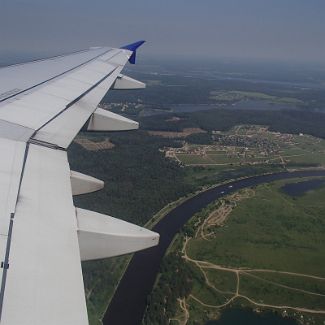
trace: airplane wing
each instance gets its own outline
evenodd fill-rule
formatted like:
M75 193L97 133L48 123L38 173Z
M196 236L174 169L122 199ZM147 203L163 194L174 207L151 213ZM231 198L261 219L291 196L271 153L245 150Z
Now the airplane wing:
M120 73L127 62L134 63L137 48L144 42L138 42L119 49L102 47L24 64L0 68L0 257L1 261L0 276L0 323L9 325L68 324L88 324L81 265L81 261L103 258L124 254L157 245L160 236L148 230L102 214L76 208L71 196L99 190L104 186L103 182L92 177L70 170L66 149L83 126L90 131L130 130L138 128L138 123L99 108L98 104L109 89L127 89L144 88L144 84Z

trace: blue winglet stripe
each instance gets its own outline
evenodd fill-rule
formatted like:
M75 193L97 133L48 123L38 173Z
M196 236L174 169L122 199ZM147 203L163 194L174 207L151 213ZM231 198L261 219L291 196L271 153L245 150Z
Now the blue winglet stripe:
M134 51L128 61L129 61L130 64L135 64L136 60L136 51Z
M125 49L129 50L133 52L137 50L137 48L138 48L143 44L146 42L143 40L137 42L121 47L121 49Z
M125 49L133 52L129 59L129 61L131 64L135 64L136 58L136 50L146 41L142 40L137 42L121 47L121 49Z

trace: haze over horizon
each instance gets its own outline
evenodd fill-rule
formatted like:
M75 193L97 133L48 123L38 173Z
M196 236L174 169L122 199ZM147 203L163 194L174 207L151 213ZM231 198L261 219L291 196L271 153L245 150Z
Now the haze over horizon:
M325 2L321 0L306 1L296 0L275 0L271 1L261 0L206 0L201 2L192 0L167 0L163 2L144 0L133 1L123 0L113 3L102 0L87 1L65 0L58 0L54 2L35 0L1 0L0 5L0 35L2 43L0 57L26 55L52 55L99 45L118 46L141 39L148 41L145 51L146 55L157 56L195 58L225 58L275 60L298 62L325 63L325 21L323 17Z

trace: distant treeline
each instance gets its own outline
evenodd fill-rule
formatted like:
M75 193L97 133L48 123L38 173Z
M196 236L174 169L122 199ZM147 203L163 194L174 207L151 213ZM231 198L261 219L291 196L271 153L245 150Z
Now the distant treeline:
M193 127L199 127L207 131L216 130L224 131L241 124L249 124L264 125L269 126L271 131L276 131L284 133L288 133L297 134L301 133L308 134L325 139L325 113L312 112L292 110L274 111L240 110L235 110L215 109L217 110L202 111L189 114L176 114L180 119L177 121L168 121L166 115L162 115L147 117L140 120L142 129L173 131L180 131L184 128Z
M112 91L108 92L104 99L104 102L135 103L142 103L151 105L154 107L167 108L175 104L207 104L216 103L215 99L211 98L211 91L233 91L256 92L278 97L288 97L298 99L305 103L301 106L307 109L325 109L325 91L321 88L303 88L295 87L295 82L302 82L301 78L295 79L292 73L288 83L256 82L251 81L259 81L259 78L255 79L252 77L245 80L241 79L217 79L201 77L191 77L187 78L182 75L150 75L150 76L139 73L132 73L131 76L148 83L148 87L144 90L132 91ZM313 76L317 81L315 85L322 82L324 75L318 75L309 71L308 74ZM267 72L266 79L272 77ZM186 75L186 70L182 72Z

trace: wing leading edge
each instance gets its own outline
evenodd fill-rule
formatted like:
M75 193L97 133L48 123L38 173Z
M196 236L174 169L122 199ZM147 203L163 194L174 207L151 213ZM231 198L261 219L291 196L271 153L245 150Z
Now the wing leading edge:
M122 69L136 51L132 49L97 48L69 55L0 69L0 149L4 156L0 161L0 254L1 261L0 278L1 282L0 309L1 324L88 324L81 266L81 261L120 255L158 245L159 235L143 228L106 216L74 207L72 195L87 193L101 189L104 185L102 181L70 170L66 149L84 124L88 130L125 130L138 128L138 123L96 107L109 89L143 88L144 84L120 74ZM26 72L36 72L28 78Z

